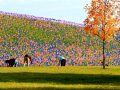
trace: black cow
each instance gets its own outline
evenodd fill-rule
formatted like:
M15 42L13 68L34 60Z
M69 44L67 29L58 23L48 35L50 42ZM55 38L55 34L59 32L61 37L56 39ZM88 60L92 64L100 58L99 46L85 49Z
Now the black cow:
M15 59L16 60L15 58L12 58L8 60L5 60L5 64L6 63L8 67L12 67L15 66L16 67Z

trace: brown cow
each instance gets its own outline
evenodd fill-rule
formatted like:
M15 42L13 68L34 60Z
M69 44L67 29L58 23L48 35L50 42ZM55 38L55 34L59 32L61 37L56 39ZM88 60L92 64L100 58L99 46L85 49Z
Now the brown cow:
M28 67L32 62L32 59L31 58L27 53L24 57L24 66L27 64Z

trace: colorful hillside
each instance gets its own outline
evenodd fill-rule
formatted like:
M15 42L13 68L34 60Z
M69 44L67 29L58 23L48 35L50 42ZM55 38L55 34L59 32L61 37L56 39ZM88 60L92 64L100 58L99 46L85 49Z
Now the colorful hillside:
M50 18L38 17L27 15L26 15L11 13L0 12L0 65L4 64L4 60L8 59L11 57L18 57L22 65L22 62L23 58L26 53L32 56L33 64L36 65L47 65L47 66L51 65L55 66L58 65L59 61L59 55L63 53L67 60L67 65L78 65L76 66L83 65L101 65L102 57L102 41L97 37L92 37L84 32L84 28L82 24L77 24L72 22L68 22L63 20L58 20ZM120 46L119 37L117 37L110 41L111 42L106 43L106 59L108 64L111 65L120 65Z

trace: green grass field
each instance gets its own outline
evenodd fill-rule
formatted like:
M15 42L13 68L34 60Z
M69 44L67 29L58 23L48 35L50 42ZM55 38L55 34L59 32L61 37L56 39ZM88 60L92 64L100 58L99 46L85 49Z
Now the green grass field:
M40 67L2 67L0 69L0 89L13 90L51 90L88 90L101 90L99 89L106 90L120 90L120 66L106 67L105 71L102 67L97 67L93 66L93 67L73 66L69 66L63 67L58 66L42 67L42 66Z

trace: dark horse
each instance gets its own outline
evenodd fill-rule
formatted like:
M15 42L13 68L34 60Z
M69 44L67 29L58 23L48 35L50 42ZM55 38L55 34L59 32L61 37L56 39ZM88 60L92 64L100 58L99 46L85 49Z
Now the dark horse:
M31 58L27 53L24 57L24 66L27 64L28 67L32 62L32 59Z
M5 60L5 64L6 63L8 67L12 67L15 66L16 68L16 64L15 60L17 59L14 58L12 58L8 60Z

